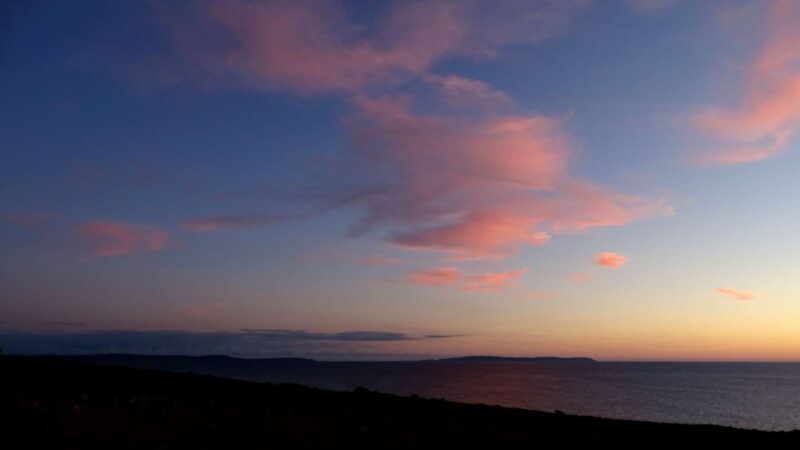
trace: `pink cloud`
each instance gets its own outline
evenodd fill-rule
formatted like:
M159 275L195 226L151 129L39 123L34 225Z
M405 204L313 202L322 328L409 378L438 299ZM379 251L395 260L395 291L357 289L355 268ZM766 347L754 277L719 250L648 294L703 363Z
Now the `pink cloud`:
M414 271L410 273L410 280L415 284L438 286L452 285L459 281L462 276L462 272L460 269L452 267L444 267L442 268L437 268Z
M336 92L346 94L357 110L347 122L354 148L332 172L329 185L319 190L319 198L311 200L319 210L350 206L363 214L352 228L352 234L376 232L392 243L407 249L443 251L458 259L475 259L508 255L526 246L542 245L558 234L581 232L592 228L626 224L644 218L669 214L666 204L617 193L610 189L569 175L570 139L564 128L567 118L516 112L513 100L484 82L455 75L435 75L429 72L436 62L452 57L488 58L508 44L534 44L560 33L590 3L584 0L544 1L507 0L503 2L473 1L395 2L387 6L369 26L356 22L339 3L311 2L249 2L236 0L207 2L191 20L175 14L164 15L182 53L200 73L257 89L286 89L307 94ZM397 94L400 86L415 79L436 87L447 104L463 107L460 115L448 116L418 112L413 96ZM204 232L232 225L230 221L208 220L184 224L191 231Z
M604 267L608 267L614 269L620 268L622 266L627 262L628 258L625 256L617 253L611 252L604 252L597 255L594 260L597 265Z
M584 283L589 281L594 277L590 274L582 273L577 273L579 274L574 274L570 276L570 280L575 283Z
M551 219L551 230L555 233L580 232L593 228L623 225L646 218L657 217L666 217L674 215L674 210L665 199L651 200L636 196L617 193L611 189L590 181L568 178L561 181L556 213Z
M717 165L750 163L771 158L785 151L792 137L800 126L800 28L796 26L800 19L800 3L789 0L776 0L769 3L765 25L766 41L759 54L749 67L749 80L746 84L743 101L736 108L707 108L691 118L696 127L721 141L717 149L696 156L696 163Z
M671 214L670 208L662 203L620 194L591 182L574 179L568 175L569 139L563 130L563 121L535 114L478 118L459 118L417 115L411 112L408 102L390 98L360 100L361 114L350 122L355 146L351 161L358 171L381 175L381 185L363 188L364 195L351 194L347 197L365 209L365 215L355 228L360 232L389 227L389 241L406 248L449 252L458 258L471 259L506 255L528 245L543 245L555 234L581 232L591 228L626 224L643 218Z
M153 252L166 249L170 241L168 233L154 226L102 221L91 221L78 225L74 231L91 245L93 255L100 257L118 256L142 252Z
M791 134L787 131L774 134L767 142L760 144L739 145L739 144L720 149L710 151L697 155L693 161L699 165L707 165L711 166L722 165L732 165L756 162L769 159L780 154L786 149L787 142Z
M286 219L286 217L276 217L260 215L244 214L240 215L234 214L219 214L210 216L189 220L182 223L182 227L186 230L195 233L207 233L219 231L225 229L261 227L271 225L282 220Z
M524 188L547 189L565 172L568 147L568 140L562 130L562 121L537 114L521 116L492 117L484 119L467 119L416 115L409 111L407 104L384 98L377 101L361 97L359 104L361 108L361 119L353 122L357 149L364 157L371 158L382 164L396 164L397 170L412 176L437 173L452 177L467 178L486 184L494 182L517 184ZM380 155L372 151L377 146L383 148Z
M392 2L370 26L356 21L339 2L218 0L202 2L191 12L168 6L159 6L165 26L179 49L179 56L187 61L200 76L220 80L234 78L236 82L262 88L288 88L307 93L330 91L361 92L371 86L395 83L427 72L434 62L443 58L460 55L491 56L503 45L519 43L534 44L559 33L567 27L573 17L588 7L589 0L537 1L507 0L500 5L487 1L468 1Z
M484 109L500 109L512 107L517 103L506 94L493 88L488 84L479 80L468 79L455 75L440 76L434 75L426 75L424 79L438 88L442 96L447 103L454 106L461 107L479 106Z
M538 222L536 217L528 217L505 211L474 211L461 218L456 222L419 230L412 230L396 233L392 238L393 242L410 249L439 250L455 252L459 258L472 259L503 255L521 245L532 245L537 246L545 244L551 237L548 233L534 229Z
M469 276L460 287L461 290L470 292L496 294L502 292L510 287L516 286L517 280L528 270L524 268L515 271L496 273L486 273Z
M524 268L509 272L489 273L482 273L465 275L462 270L454 267L445 267L414 271L409 274L408 281L414 284L433 286L443 286L450 287L467 292L490 294L502 293L507 289L516 286L517 280L528 270Z
M717 288L716 291L721 294L731 297L735 299L744 301L751 300L755 298L755 293L748 291L743 291L730 288Z

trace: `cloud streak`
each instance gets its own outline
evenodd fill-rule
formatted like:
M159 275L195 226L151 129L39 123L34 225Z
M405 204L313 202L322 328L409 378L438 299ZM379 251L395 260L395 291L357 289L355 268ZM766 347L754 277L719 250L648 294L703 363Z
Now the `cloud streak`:
M755 293L749 291L745 291L729 288L717 288L716 291L721 294L733 298L737 300L746 301L755 299L756 296Z
M443 267L414 271L409 274L407 281L413 284L429 286L449 287L466 292L486 294L498 294L516 286L518 279L528 270L524 268L506 272L466 274L460 269L452 267Z
M552 235L584 231L596 227L622 225L644 218L671 214L665 203L621 194L591 182L572 178L568 173L569 141L561 120L535 114L477 118L459 118L414 114L408 103L395 98L359 100L360 112L350 123L354 146L350 159L353 171L374 173L372 183L356 189L348 196L351 206L360 206L365 213L352 229L355 234L386 229L385 239L407 249L441 251L466 260L509 255L524 246L537 246L547 243Z
M185 221L181 224L182 228L193 233L210 233L227 229L255 228L269 226L284 220L288 220L290 217L276 216L272 216L260 214L217 214L193 219Z
M461 279L463 274L460 269L451 267L445 267L441 268L437 268L414 271L410 273L410 279L412 283L421 285L438 286L442 286L453 285Z
M573 274L570 276L570 280L574 283L585 283L590 281L594 278L591 274L583 273L576 273L578 274Z
M506 94L493 88L488 84L479 80L468 79L460 76L451 74L446 76L430 75L425 75L424 80L437 88L439 93L447 104L456 107L467 107L476 106L488 110L500 110L513 108L517 103Z
M354 20L343 3L318 1L264 1L221 0L201 2L191 11L159 5L164 26L179 50L178 54L205 83L236 83L263 89L288 89L303 93L338 92L360 93L377 86L394 85L427 72L436 61L455 56L490 57L502 46L510 44L535 44L559 33L568 26L572 19L589 5L589 0L539 1L508 0L500 4L481 0L414 2L395 1L387 4L373 24L369 25Z
M89 221L76 226L74 232L90 246L92 255L98 257L107 257L120 256L143 252L155 252L163 250L169 246L170 238L167 232L155 226L104 221Z
M564 31L574 17L588 6L588 0L487 2L479 1L390 2L367 24L356 21L341 4L329 2L233 1L206 1L194 12L179 15L163 6L165 23L182 55L196 74L259 90L286 90L306 95L339 93L352 104L353 113L344 121L351 138L351 148L326 175L316 197L309 199L308 209L321 212L339 208L352 208L358 216L349 234L373 234L400 248L445 253L456 260L506 257L527 246L543 245L556 235L586 231L592 228L623 225L645 218L667 215L671 212L665 203L623 194L570 174L569 164L573 151L570 137L565 129L568 118L521 111L511 97L486 83L453 74L433 74L436 63L449 58L490 59L509 44L537 44ZM266 224L257 216L213 216L184 223L189 232L206 232ZM414 82L434 88L449 114L436 113L438 105L422 105L411 86Z
M503 293L507 289L516 286L517 280L528 270L524 268L515 271L495 273L483 273L470 276L460 288L462 290L468 292L491 294Z
M691 118L695 127L720 141L718 148L696 155L695 162L706 165L725 165L751 163L772 158L784 152L800 126L800 30L796 25L800 20L800 3L789 0L774 0L769 3L765 23L766 42L756 58L750 65L743 101L736 108L706 108Z

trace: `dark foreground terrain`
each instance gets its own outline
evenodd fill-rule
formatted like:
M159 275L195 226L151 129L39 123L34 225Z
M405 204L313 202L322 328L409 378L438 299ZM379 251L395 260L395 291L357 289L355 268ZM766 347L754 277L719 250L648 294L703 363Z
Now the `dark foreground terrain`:
M650 449L673 448L800 448L800 432L761 432L714 426L664 424L604 419L389 395L358 389L352 393L327 391L301 386L249 382L203 376L99 365L62 359L0 356L0 447L10 449L156 449L355 448L471 448L479 445L488 448L623 448Z

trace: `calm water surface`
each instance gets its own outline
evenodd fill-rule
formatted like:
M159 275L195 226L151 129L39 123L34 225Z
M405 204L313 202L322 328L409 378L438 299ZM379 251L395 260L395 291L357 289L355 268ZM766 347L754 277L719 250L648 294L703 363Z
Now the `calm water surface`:
M240 360L236 363L216 363L190 367L160 364L154 368L191 371L248 380L303 384L328 389L349 391L361 386L380 392L436 398L472 403L492 404L548 411L559 410L572 414L666 422L714 424L768 430L800 429L800 363L635 363L613 362L583 363L456 362L368 362L244 363Z
M326 363L300 367L261 368L258 373L228 374L239 378L264 381L297 383L335 390L351 390L359 386L378 391L406 395L416 394L421 396L473 403L482 403L541 410L560 410L566 413L614 418L686 423L707 423L770 430L800 429L800 363L608 363L580 364L504 363L368 363Z

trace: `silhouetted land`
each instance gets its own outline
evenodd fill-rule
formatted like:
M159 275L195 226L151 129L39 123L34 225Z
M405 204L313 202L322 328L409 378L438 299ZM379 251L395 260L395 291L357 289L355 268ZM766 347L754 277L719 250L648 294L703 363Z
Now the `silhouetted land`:
M704 425L683 425L613 420L382 394L359 389L352 392L335 392L300 386L250 382L204 376L92 364L68 359L4 356L0 358L0 444L3 448L94 449L149 449L384 448L471 448L479 445L488 448L793 448L800 448L800 432L765 432Z

